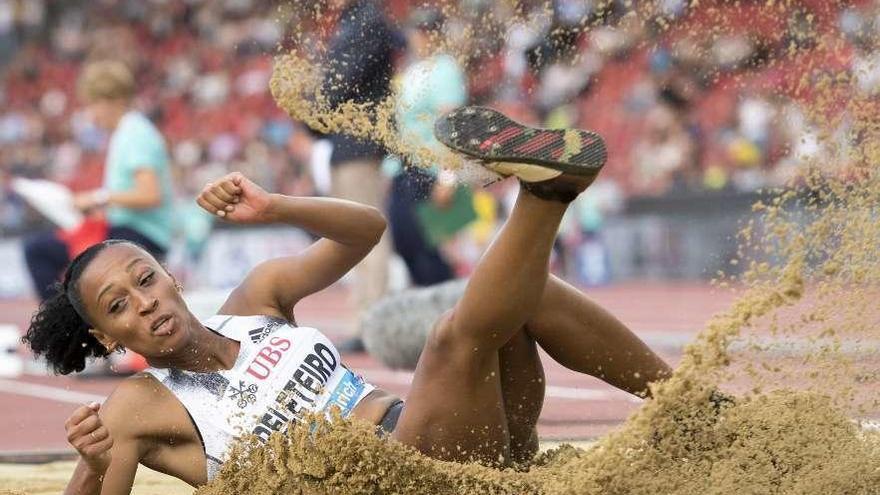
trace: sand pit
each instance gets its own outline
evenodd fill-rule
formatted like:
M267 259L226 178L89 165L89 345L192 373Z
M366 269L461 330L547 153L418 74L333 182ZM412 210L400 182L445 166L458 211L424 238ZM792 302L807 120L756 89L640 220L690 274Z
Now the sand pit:
M814 14L806 14L793 2L769 2L751 11L764 21L800 20L786 51L774 54L765 63L786 73L759 89L799 103L821 137L827 153L800 160L797 178L773 194L773 200L755 205L755 217L745 225L738 263L747 269L735 282L744 288L732 308L714 318L691 346L671 379L654 387L655 400L648 401L619 429L588 450L563 448L538 457L531 465L503 472L481 466L437 462L395 443L380 441L361 425L324 425L311 434L296 430L275 437L265 448L246 448L199 494L232 494L246 487L254 493L720 493L877 493L880 482L880 447L876 434L862 432L851 419L878 414L877 392L854 378L854 363L834 345L820 346L800 359L812 380L784 381L781 367L759 349L731 356L730 347L756 333L794 341L843 336L863 338L877 325L877 315L860 310L877 300L871 294L880 280L876 215L880 188L876 167L877 152L869 143L879 131L865 101L858 98L848 73L831 64L844 41L839 31L817 29ZM396 153L414 154L389 131L393 99L374 106L346 106L332 112L322 106L321 94L308 85L317 65L300 53L292 52L277 58L271 87L278 104L294 117L318 127L380 138ZM693 2L691 16L675 22L646 3L619 18L615 28L638 34L678 29L709 42L732 34L737 8L716 8L712 2ZM710 400L720 388L737 396L733 405ZM511 3L511 22L526 11L519 3ZM797 314L793 320L778 319L785 311ZM833 139L834 133L849 132L847 140ZM444 157L418 155L428 162Z
M841 337L856 342L877 332L876 292L880 282L880 224L877 220L880 197L878 130L872 97L859 97L850 74L828 63L843 40L837 31L812 29L813 17L802 13L798 2L768 2L759 8L758 18L802 20L787 48L762 63L780 68L781 75L763 89L800 103L824 144L826 152L798 162L797 178L773 194L773 199L755 205L755 217L746 221L737 264L747 268L735 281L741 293L730 309L714 317L687 351L672 378L651 388L654 395L617 430L587 448L560 447L538 456L530 464L503 471L479 465L436 461L397 443L376 437L367 425L318 421L313 429L297 428L273 435L265 446L256 447L245 439L214 481L196 491L199 495L266 494L474 493L621 494L769 494L880 493L880 436L859 429L858 420L880 416L874 362L856 360L833 343ZM278 57L271 85L273 96L291 116L321 130L334 130L381 139L395 152L413 156L415 164L446 159L397 141L390 123L393 99L378 105L346 105L337 111L327 111L316 88L319 66L304 53L293 51ZM798 358L808 380L786 380L786 366L757 348L741 351L751 335L768 335L793 341L832 340ZM718 9L703 2L692 2L693 16L702 18L708 40L728 35L736 9ZM665 31L676 27L665 15L642 7L620 18L614 29ZM719 390L737 397L733 402L715 400ZM514 4L512 18L525 13ZM722 273L718 284L730 283ZM460 165L450 158L450 169Z
M19 464L0 464L0 495L55 495L63 491L76 464L70 461L64 461L37 465ZM181 481L161 473L153 471L141 465L138 472L132 492L133 495L188 495L193 492L193 488Z
M0 464L0 495L53 495L62 492L75 466L75 461L59 461L42 464ZM141 466L138 471L132 491L132 495L191 495L194 489L185 483L172 477ZM542 442L542 450L558 449L562 444L576 446L580 448L587 448L594 442L588 441L576 441L572 442Z

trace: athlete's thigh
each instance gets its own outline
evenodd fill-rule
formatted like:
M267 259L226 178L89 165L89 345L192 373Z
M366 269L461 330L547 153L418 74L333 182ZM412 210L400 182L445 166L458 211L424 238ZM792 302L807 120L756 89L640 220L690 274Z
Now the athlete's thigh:
M405 407L392 435L397 440L414 447L429 456L446 460L464 461L477 460L490 463L507 463L509 456L509 437L500 381L498 351L474 349L451 332L452 312L440 318L431 333L419 360Z

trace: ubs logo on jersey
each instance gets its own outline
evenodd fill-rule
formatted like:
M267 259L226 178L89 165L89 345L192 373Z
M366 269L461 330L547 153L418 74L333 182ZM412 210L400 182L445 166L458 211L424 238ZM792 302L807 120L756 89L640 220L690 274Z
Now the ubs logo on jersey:
M269 340L269 344L260 349L257 355L247 368L246 372L252 376L259 380L264 380L269 377L273 369L280 361L283 356L291 347L291 341L278 337L274 337Z

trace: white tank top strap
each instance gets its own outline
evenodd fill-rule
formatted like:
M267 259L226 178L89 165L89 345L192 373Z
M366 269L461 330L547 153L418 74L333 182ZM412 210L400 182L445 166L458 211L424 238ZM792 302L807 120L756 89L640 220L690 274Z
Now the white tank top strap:
M207 328L228 338L241 342L246 339L256 342L260 340L270 333L276 328L282 325L291 325L285 320L277 317L258 315L244 316L222 315L215 315L202 322Z

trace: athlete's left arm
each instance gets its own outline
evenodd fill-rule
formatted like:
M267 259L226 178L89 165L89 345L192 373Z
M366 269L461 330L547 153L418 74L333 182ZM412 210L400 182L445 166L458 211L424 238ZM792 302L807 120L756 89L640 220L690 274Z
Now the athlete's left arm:
M234 172L206 186L197 199L198 204L211 213L234 223L255 224L283 223L299 227L321 238L298 255L271 259L256 266L234 292L229 301L235 305L238 312L250 310L255 313L265 313L264 308L274 308L287 318L292 317L293 306L302 298L328 287L361 261L379 241L386 227L386 220L376 208L353 202L331 198L297 197L268 193L238 172Z

